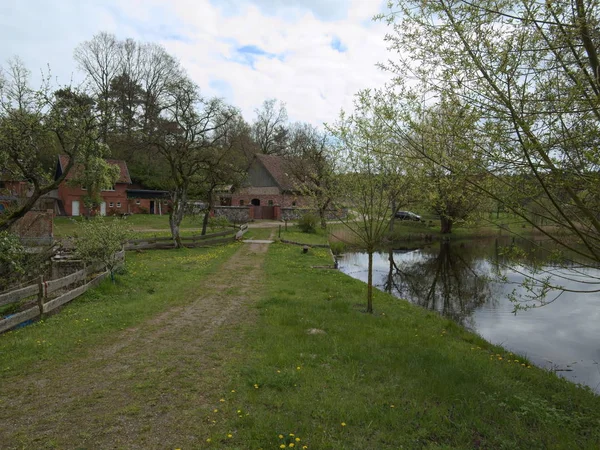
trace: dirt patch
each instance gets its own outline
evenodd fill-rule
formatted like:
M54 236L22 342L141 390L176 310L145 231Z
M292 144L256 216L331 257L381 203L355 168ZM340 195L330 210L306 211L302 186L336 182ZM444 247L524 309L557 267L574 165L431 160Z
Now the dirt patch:
M199 281L195 299L184 306L171 309L134 328L123 331L105 346L95 349L87 356L38 374L3 380L0 408L0 440L3 448L160 448L201 447L215 419L210 414L218 405L228 379L222 368L230 356L229 350L239 340L238 329L244 323L255 318L252 305L260 295L264 260L268 244L248 244L242 246L219 270Z

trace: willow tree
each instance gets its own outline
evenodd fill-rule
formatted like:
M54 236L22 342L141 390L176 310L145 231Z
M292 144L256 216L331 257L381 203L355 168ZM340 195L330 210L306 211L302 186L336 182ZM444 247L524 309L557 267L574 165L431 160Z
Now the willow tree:
M357 97L353 114L349 115L342 113L338 121L329 129L338 142L337 151L338 171L330 189L333 209L338 212L347 210L349 215L338 215L337 219L348 229L357 244L364 248L368 255L367 312L373 313L373 254L379 246L383 244L395 208L404 192L400 187L405 179L401 169L394 158L390 156L392 148L397 145L392 134L386 131L385 124L373 113L371 92L362 92Z

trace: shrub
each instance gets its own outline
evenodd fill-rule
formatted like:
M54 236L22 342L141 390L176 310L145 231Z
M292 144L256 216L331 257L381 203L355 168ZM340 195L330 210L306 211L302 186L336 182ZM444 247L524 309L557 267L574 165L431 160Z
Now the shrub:
M343 253L346 249L346 244L343 242L339 241L335 241L330 243L330 247L333 254L335 255L339 255Z
M226 228L230 225L228 220L226 217L222 216L217 216L219 217L210 217L208 223L208 227L213 231L216 229Z
M17 236L6 231L2 231L0 234L0 290L5 289L12 279L16 278L24 272L24 264L25 254L24 249Z
M76 253L80 258L89 263L102 262L111 273L111 278L114 282L114 270L119 261L116 258L116 253L120 251L123 245L129 236L129 232L126 228L122 220L114 218L110 219L105 219L101 217L97 217L86 221L79 222L79 228L76 239Z
M308 214L303 215L299 221L298 226L302 232L307 233L316 233L317 229L317 225L319 221L318 217L310 213L306 213Z

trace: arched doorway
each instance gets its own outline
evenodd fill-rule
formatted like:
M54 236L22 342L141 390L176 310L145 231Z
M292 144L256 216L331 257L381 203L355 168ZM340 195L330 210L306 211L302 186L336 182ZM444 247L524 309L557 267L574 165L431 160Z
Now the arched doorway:
M256 198L251 200L251 204L254 206L260 206L260 199L256 199Z

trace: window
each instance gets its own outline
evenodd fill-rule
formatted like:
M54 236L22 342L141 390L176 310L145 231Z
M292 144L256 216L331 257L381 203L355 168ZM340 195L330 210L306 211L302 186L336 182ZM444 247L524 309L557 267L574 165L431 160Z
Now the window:
M239 204L240 206L244 206L244 200L239 200Z
M81 188L83 190L87 190L87 188L86 187L82 185Z
M101 189L104 191L115 191L115 187L114 185L112 186L111 187L106 189Z
M139 199L137 199L135 203L137 204L135 205L140 205L141 203Z
M112 202L110 202L109 205L109 207L112 207L110 208L114 207L114 203Z
M273 200L268 200L268 206L273 206Z
M121 208L121 202L117 202L117 208Z

